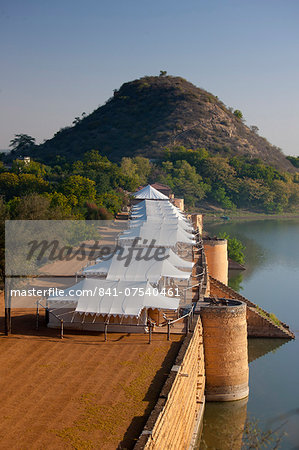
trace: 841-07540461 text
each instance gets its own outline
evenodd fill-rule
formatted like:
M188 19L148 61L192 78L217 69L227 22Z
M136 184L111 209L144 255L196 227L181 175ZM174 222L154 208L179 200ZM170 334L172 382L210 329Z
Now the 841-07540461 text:
M56 296L62 298L66 296L71 297L90 296L88 297L99 296L97 297L110 296L116 297L120 296L131 297L156 296L161 295L171 297L178 297L180 296L178 288L163 288L160 290L157 288L147 288L147 289L140 287L127 287L123 290L120 291L116 288L107 288L105 289L95 285L94 289L67 289L67 291L58 288L36 289L37 288L25 289L11 289L10 292L11 296L26 297Z
M180 296L178 288L167 288L169 289L164 288L160 290L157 288L152 288L148 289L133 287L131 288L127 287L122 291L118 291L117 288L106 288L108 289L100 288L98 290L98 295L101 296L107 295L116 297L120 295L128 296L129 297L133 296L138 296L151 295L156 296L161 295L173 297L178 297Z

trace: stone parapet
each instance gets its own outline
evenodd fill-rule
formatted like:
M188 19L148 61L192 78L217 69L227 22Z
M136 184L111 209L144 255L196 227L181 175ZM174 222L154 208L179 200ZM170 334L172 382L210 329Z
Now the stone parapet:
M182 344L180 351L173 367L160 394L159 398L134 448L135 450L148 449L187 449L194 446L203 414L204 408L205 371L201 320L199 316L195 316L191 327L191 331L185 338Z

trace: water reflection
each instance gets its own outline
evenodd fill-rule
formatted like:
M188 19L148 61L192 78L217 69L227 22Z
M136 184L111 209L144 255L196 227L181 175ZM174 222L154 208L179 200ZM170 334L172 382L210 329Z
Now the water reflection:
M248 398L242 400L233 402L206 402L201 441L198 448L201 450L211 449L211 448L224 450L229 449L237 450L242 448L242 440L247 414L247 408ZM252 338L248 340L248 353L249 363L271 352L274 353L283 345L289 341L282 339L256 339Z
M290 341L286 339L268 338L265 339L261 338L248 338L248 359L249 363L250 363L263 356L270 352L274 353L283 345Z
M237 270L229 270L229 286L236 291L242 293L240 292L244 289L243 288L241 284L243 281L243 271Z
M230 286L266 310L275 314L283 321L287 323L293 331L299 330L299 224L298 220L275 220L232 223L205 227L213 235L223 231L238 238L245 244L246 270L241 272L230 272ZM247 413L249 420L257 418L261 429L268 431L269 429L282 431L287 433L280 448L287 450L299 449L299 385L298 381L299 365L299 334L296 332L296 340L292 341L277 339L248 339L248 350L250 366L250 394L247 406ZM225 417L223 409L232 405L224 405L220 404L207 404L205 413L201 449L212 448L221 450L227 448L227 436L231 431L225 434L226 421L231 426L230 417ZM240 448L240 443L235 443L235 448ZM220 440L217 433L222 434ZM221 430L222 423L225 430Z
M246 420L247 412L247 406L248 398L237 401L229 402L212 402L206 403L203 426L203 428L199 450L214 449L220 449L227 450L232 449L236 450L241 449L242 443L242 438Z
M220 232L225 232L234 237L239 238L246 247L246 268L250 271L245 274L245 278L248 276L252 269L256 270L260 266L269 265L274 260L278 263L284 266L298 268L298 249L299 245L298 234L298 219L288 220L271 220L261 220L245 222L235 222L220 224L209 224L205 227L210 234L216 235Z

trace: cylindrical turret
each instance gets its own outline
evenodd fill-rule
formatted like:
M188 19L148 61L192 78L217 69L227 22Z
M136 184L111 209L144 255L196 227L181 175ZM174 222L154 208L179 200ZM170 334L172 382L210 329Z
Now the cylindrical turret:
M182 198L173 198L173 204L183 212L184 212L184 199Z
M204 349L205 357L206 383L206 401L227 401L238 400L247 397L249 392L248 383L248 372L247 333L246 310L246 305L242 302L235 300L227 299L216 301L207 298L200 306L200 314L203 326Z
M195 230L198 229L200 234L201 235L202 235L203 227L203 218L202 214L191 214L191 218L193 226Z
M228 266L227 243L227 239L204 239L203 241L207 262L209 274L214 278L223 283L227 285L228 283Z

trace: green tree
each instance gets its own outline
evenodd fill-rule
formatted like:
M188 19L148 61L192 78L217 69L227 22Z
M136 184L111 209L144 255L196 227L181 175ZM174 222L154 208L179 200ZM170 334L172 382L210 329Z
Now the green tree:
M211 192L211 197L225 209L235 209L236 206L233 203L229 198L227 195L225 190L224 187L218 187L218 188L212 191Z
M16 195L18 195L19 179L17 175L13 173L5 172L0 174L0 191L1 195L4 195L6 200L8 200L12 198Z
M133 159L128 157L124 157L121 161L121 167L120 165L121 172L126 178L131 180L131 187L135 186L132 190L136 189L141 183L140 176L139 178L138 171L138 165Z
M50 199L45 197L45 196L33 193L20 198L16 198L10 202L9 208L12 219L23 220L53 220L51 219L60 220L70 218L69 213L62 208L58 207L50 208Z
M121 196L116 194L117 193L105 193L98 198L99 205L104 207L109 211L114 214L114 215L120 211L123 203Z
M49 190L49 183L42 178L33 174L27 173L22 173L19 175L18 194L18 195L23 196L30 193L43 193Z
M296 156L287 156L286 158L297 168L299 168L299 156L295 157Z
M157 180L170 186L174 192L176 196L185 198L186 204L194 206L198 200L203 199L209 189L209 186L203 182L202 178L196 171L195 167L191 166L186 160L181 161L179 160L174 162L166 161L161 164L165 175L162 174Z
M71 215L72 209L71 204L72 204L66 196L60 192L54 192L52 193L45 193L44 196L50 200L50 208L55 209L55 208L62 209L67 215Z
M148 158L145 158L141 156L137 156L133 158L133 162L136 166L136 172L139 178L140 184L146 184L147 182L152 169L152 165L149 160Z
M263 180L256 180L248 178L244 178L241 182L239 198L240 205L248 207L260 208L261 209L271 210L273 203L274 195L270 188L264 184Z
M227 159L217 156L202 160L201 172L200 172L203 177L207 177L214 184L218 186L225 186L234 178L236 173L234 168L229 165Z
M15 138L10 141L9 147L11 147L13 151L20 151L32 149L33 146L34 148L35 142L35 138L29 135L25 134L15 134Z
M218 233L218 237L222 239L226 239L228 242L228 256L233 260L240 264L244 264L245 258L244 251L246 247L243 245L241 241L234 237L232 238L231 239L230 235L225 232Z
M24 161L24 160L17 159L13 161L11 171L16 174L25 173L33 174L37 176L44 177L49 169L49 167L45 166L45 165L38 162L32 160L29 162Z
M127 157L123 157L121 161L121 169L124 174L132 176L137 176L137 171L138 167L136 163L134 162L132 158Z
M70 175L62 184L61 189L63 194L74 203L76 203L80 206L83 206L86 201L94 201L96 196L96 190L94 181L80 175Z
M6 169L4 164L1 160L0 163L0 173L2 173L6 172Z
M4 281L5 273L5 220L10 218L9 217L9 211L2 197L0 197L0 281L2 282Z
M233 113L234 115L234 116L241 120L243 120L243 114L240 110L236 109L236 111L235 109Z

